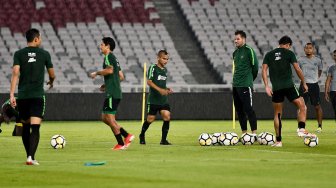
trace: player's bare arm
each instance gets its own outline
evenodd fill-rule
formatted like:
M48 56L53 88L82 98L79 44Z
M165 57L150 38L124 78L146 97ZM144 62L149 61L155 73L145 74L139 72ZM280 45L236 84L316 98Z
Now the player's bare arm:
M325 84L325 99L328 103L330 101L329 98L330 85L332 77L331 76L327 76L327 78Z
M125 79L124 75L122 71L119 71L119 77L120 81L126 80Z
M15 65L14 67L13 65L12 73L10 89L10 103L13 108L17 107L16 106L16 98L14 96L15 91L17 83L18 83L20 71L20 67L19 65Z
M322 74L322 70L318 70L318 78L320 78Z
M111 66L110 66L106 67L106 68L99 71L93 72L90 74L90 76L93 80L97 75L103 76L110 75L108 74L113 74L113 67Z
M268 66L267 64L263 64L262 67L262 77L265 87L265 88L267 95L271 97L273 94L272 90L269 86L268 83L268 79L267 74Z
M173 90L171 88L167 88L168 92L168 94L174 93L173 92Z
M158 91L160 94L165 96L170 94L169 91L169 89L166 89L158 87L155 83L152 82L152 80L147 80L147 84L152 88Z
M308 87L306 83L305 82L304 76L302 71L298 63L296 62L292 64L294 65L293 66L296 73L299 78L300 79L304 89L305 94L307 91L308 93Z
M47 85L49 85L49 89L53 88L53 83L55 79L55 75L54 70L53 68L50 68L46 71L48 71L49 78L49 82L48 80Z

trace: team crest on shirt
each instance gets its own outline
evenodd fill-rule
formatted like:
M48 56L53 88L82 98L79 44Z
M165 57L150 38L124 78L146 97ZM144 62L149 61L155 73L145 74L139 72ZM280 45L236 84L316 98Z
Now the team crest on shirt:
M245 58L244 57L243 54L240 58L241 59Z
M35 56L36 58L36 53L32 52L29 52L28 55L29 58L28 63L36 62Z
M158 75L158 79L156 80L166 80L168 78L166 76Z
M278 52L276 53L275 54L275 61L282 59L281 58L281 54L282 53Z

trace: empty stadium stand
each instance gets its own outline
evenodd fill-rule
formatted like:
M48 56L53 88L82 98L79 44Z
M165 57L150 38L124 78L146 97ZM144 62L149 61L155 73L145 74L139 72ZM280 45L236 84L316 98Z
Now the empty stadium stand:
M195 77L184 61L175 47L178 43L174 42L167 29L168 25L164 25L153 0L0 0L0 93L7 93L9 89L13 53L17 50L26 46L24 33L28 28L33 27L40 29L43 38L42 47L51 52L52 60L54 64L57 78L53 92L92 92L97 91L97 85L103 82L101 78L94 80L89 79L87 74L92 71L101 68L102 56L99 51L99 45L103 36L111 36L117 41L117 47L114 52L121 63L122 68L126 76L126 81L122 83L125 92L141 91L141 85L144 62L155 62L156 51L163 48L168 49L171 59L168 65L170 84L182 86L195 84ZM306 42L313 42L316 46L318 55L323 58L324 70L320 83L323 89L327 67L333 63L330 53L336 49L335 35L336 29L336 3L332 0L218 0L170 0L179 5L179 11L181 11L193 34L207 59L220 76L225 86L219 86L211 85L210 88L223 88L229 87L232 80L232 53L235 48L233 42L234 30L241 29L247 32L247 43L255 49L261 66L263 56L268 50L277 47L277 40L284 35L288 35L294 40L293 49L298 56L304 56L303 47ZM262 88L260 74L256 81L256 88ZM191 88L180 87L183 92ZM203 86L196 86L203 89Z
M324 84L327 67L333 63L330 53L336 49L335 37L336 25L336 6L334 0L299 0L295 1L287 0L272 0L268 1L258 0L177 0L189 24L204 50L205 54L212 64L222 76L222 80L232 81L232 53L234 49L233 39L235 30L241 29L247 32L247 43L255 49L261 65L263 55L271 49L277 47L277 41L281 36L286 35L290 36L294 42L292 49L299 56L304 56L303 47L307 42L313 42L316 46L318 54L323 58L324 65L324 73L320 81L320 85ZM260 75L255 83L261 83Z
M126 81L121 84L125 85L140 84L143 76L143 62L152 63L156 61L156 52L161 49L167 49L170 54L170 63L168 64L169 76L169 83L182 85L188 83L188 78L193 78L192 74L180 57L164 25L162 24L152 1L146 0L56 0L11 0L13 1L0 0L0 9L5 11L0 11L0 44L2 47L0 51L0 69L5 77L1 76L1 92L8 92L11 73L12 57L14 52L19 49L26 46L25 38L23 34L28 28L33 27L40 30L43 38L42 47L50 52L54 65L57 78L55 82L55 87L54 92L89 92L96 91L97 85L103 82L101 78L92 81L88 76L88 73L94 70L101 69L102 57L99 51L99 45L103 36L110 36L116 39L117 47L114 52L120 62L126 77Z
M176 1L158 0L152 1L156 7L162 23L167 26L167 30L169 33L181 57L196 79L194 84L223 84L222 80L217 72L213 68L205 56L201 47L197 39L193 34L191 29L186 20Z

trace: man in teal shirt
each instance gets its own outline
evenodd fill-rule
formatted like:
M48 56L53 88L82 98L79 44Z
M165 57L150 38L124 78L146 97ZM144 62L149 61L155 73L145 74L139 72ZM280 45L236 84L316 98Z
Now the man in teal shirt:
M256 136L257 128L257 120L255 112L253 108L252 100L253 88L253 80L257 77L258 71L258 60L255 53L253 49L246 44L246 33L239 30L235 32L235 37L234 41L237 49L233 53L233 65L234 67L232 88L234 104L238 117L242 132L243 133L247 133L247 116L249 121L252 133Z

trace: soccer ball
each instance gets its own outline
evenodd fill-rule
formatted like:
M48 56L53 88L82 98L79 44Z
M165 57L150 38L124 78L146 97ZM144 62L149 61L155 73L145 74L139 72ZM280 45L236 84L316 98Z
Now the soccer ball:
M304 139L304 143L305 145L310 147L314 147L318 145L318 140L319 142L318 137L305 137Z
M215 145L221 145L221 143L219 139L221 136L222 138L222 133L214 133L212 136L212 144Z
M222 133L221 138L220 136L219 140L221 144L221 145L228 146L230 145L230 139L227 139L227 134L226 133Z
M210 146L212 143L212 136L210 134L206 133L202 133L199 137L199 144L202 146Z
M52 137L50 143L53 148L56 149L64 148L66 144L66 140L65 140L64 136L60 135L55 135L53 136Z
M263 132L259 134L257 138L258 143L261 145L273 145L275 142L275 136L271 133L267 132Z
M239 138L237 134L233 132L230 132L230 135L232 135L231 144L232 145L237 145L239 141Z
M236 133L226 132L228 133L223 133L223 138L220 138L220 140L222 144L223 145L227 146L231 145L235 145L238 144L239 138L238 140L238 135Z
M252 134L248 133L244 133L243 135L242 133L241 139L240 139L243 145L252 145L255 141L255 136Z

